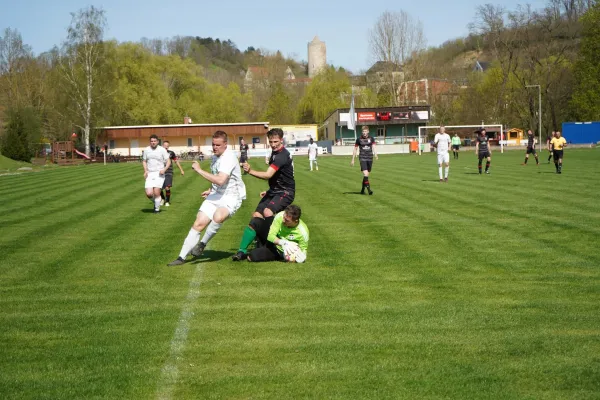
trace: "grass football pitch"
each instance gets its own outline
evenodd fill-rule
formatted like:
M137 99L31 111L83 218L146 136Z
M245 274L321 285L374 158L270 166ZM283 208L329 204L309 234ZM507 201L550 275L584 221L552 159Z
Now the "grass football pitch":
M557 175L543 152L540 165L522 166L524 151L494 152L490 175L478 175L476 155L462 150L459 160L451 160L449 183L439 183L435 155L384 155L375 161L371 177L373 196L360 195L361 177L358 164L351 169L349 157L319 157L319 171L309 172L307 157L296 157L297 203L312 235L306 264L231 262L231 258L266 182L245 175L248 197L237 214L225 223L200 259L175 268L165 265L176 258L208 184L184 162L185 176L175 175L172 206L155 215L143 192L143 168L137 163L64 167L20 174L0 174L3 197L0 219L0 398L7 399L154 399L599 399L600 387L600 151L595 149L566 149L563 175ZM263 159L254 159L254 168L265 169Z

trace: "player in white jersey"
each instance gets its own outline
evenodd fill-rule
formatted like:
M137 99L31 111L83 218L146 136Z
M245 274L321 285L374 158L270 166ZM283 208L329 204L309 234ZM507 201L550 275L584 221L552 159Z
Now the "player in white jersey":
M435 135L434 141L434 145L437 149L437 159L439 171L439 176L440 182L448 182L449 166L449 151L451 143L451 138L445 131L445 126L440 126L440 132ZM445 175L443 169L443 164L445 167Z
M155 135L150 136L150 145L144 150L143 157L143 161L145 184L145 191L146 195L154 204L154 213L160 213L161 192L165 178L165 173L171 164L170 158L168 153L163 147L158 144L160 139Z
M209 240L217 233L223 222L235 213L241 206L242 200L246 198L246 189L242 177L241 170L236 154L227 147L227 134L222 131L218 131L213 134L212 143L213 154L210 172L202 170L198 162L193 163L192 168L205 179L211 183L211 188L202 193L204 200L197 214L195 221L186 238L180 252L179 257L167 265L175 266L184 264L189 253L196 257L200 256ZM200 242L200 233L207 228Z
M315 143L314 142L313 138L310 138L310 142L308 148L309 161L310 165L310 169L312 172L313 168L313 161L317 171L318 171L318 167L317 158L319 149L317 144Z

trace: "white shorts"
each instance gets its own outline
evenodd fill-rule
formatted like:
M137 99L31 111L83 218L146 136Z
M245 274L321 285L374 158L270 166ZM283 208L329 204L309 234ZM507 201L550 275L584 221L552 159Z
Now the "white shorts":
M214 214L218 208L222 208L223 207L227 209L230 217L234 215L236 211L240 208L243 200L237 197L227 196L220 197L209 195L203 202L199 210L209 217L209 219L213 220Z
M315 156L309 156L309 161L316 161L317 157Z
M439 154L437 155L438 165L444 163L448 164L449 162L449 153L442 153L444 154Z
M165 178L165 176L164 175L160 175L158 171L154 172L148 172L148 176L146 179L145 183L145 187L146 189L151 188L158 188L162 189Z

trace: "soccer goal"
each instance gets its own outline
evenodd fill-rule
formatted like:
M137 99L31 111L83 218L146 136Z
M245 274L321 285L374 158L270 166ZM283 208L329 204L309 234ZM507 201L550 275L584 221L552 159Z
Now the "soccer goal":
M503 153L504 138L503 125L497 124L484 125L478 124L480 125L444 125L445 128L450 131L445 133L450 133L454 127L455 129L468 128L473 128L484 129L492 131L499 127L500 136L499 137L499 142L501 150L501 153ZM418 143L420 144L423 136L422 132L428 129L438 129L442 126L420 126L418 129ZM422 155L421 146L419 146L419 155Z

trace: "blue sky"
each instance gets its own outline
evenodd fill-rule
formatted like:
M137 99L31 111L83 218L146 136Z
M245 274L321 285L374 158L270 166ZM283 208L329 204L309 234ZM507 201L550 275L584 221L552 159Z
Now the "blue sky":
M25 44L29 44L37 55L64 41L71 18L70 13L92 4L105 10L109 26L105 38L120 41L139 41L142 37L153 38L169 38L176 35L209 37L232 40L242 52L249 46L273 51L279 50L285 55L300 60L307 60L307 44L316 35L327 44L327 62L336 66L341 66L355 73L367 69L373 62L369 55L368 34L379 16L386 10L395 11L403 10L423 22L428 46L436 46L450 39L465 36L468 32L467 25L474 20L476 6L487 3L502 4L510 10L527 2L510 0L491 2L487 0L466 0L450 3L444 0L392 2L376 2L349 0L308 0L292 2L259 0L242 1L226 0L219 1L111 0L99 0L95 2L75 0L0 0L0 28L2 32L8 27L19 30ZM545 1L528 1L536 9L543 8Z

